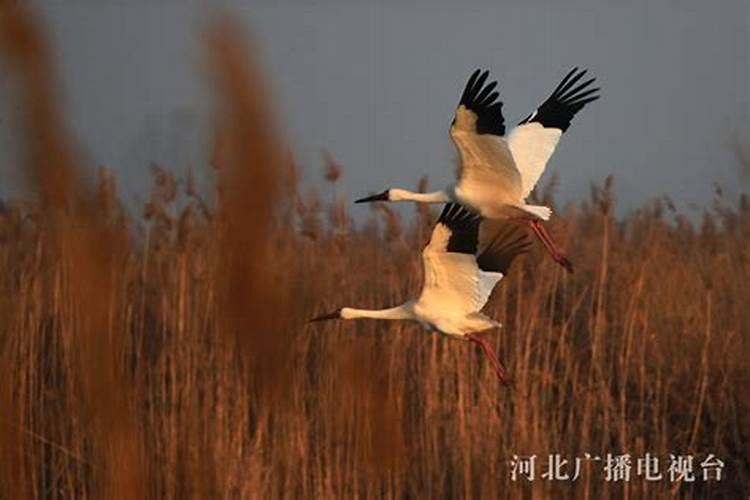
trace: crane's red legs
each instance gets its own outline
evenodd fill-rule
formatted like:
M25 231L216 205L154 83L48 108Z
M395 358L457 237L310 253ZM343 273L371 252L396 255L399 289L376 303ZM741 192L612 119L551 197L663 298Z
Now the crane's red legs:
M497 357L492 348L486 340L478 336L470 333L464 335L470 341L479 344L490 361L497 376L501 383L508 385L511 381L506 372L504 367Z
M570 273L573 273L573 266L571 262L555 244L552 238L547 231L544 225L537 219L523 219L527 222L553 259Z

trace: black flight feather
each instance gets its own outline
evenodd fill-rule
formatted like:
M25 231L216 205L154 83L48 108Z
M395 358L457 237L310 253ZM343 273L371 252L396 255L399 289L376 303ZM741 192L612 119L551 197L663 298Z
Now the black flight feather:
M459 103L477 115L476 130L477 134L488 134L502 136L505 134L505 127L504 118L502 112L502 101L496 101L499 96L499 92L493 91L497 86L497 81L492 81L485 86L490 71L482 71L478 68L470 77L462 94Z
M476 254L478 242L479 226L481 219L479 215L470 211L459 204L453 203L448 203L444 207L438 219L438 223L447 227L451 232L446 248L446 252L470 254Z
M499 220L483 220L480 242L481 250L477 258L477 263L480 269L487 272L499 272L506 275L513 260L518 256L529 252L532 246L532 240L526 227L516 223Z
M557 128L564 132L569 128L572 119L584 106L600 97L597 93L600 89L588 87L595 81L595 77L587 80L575 87L576 83L586 74L587 70L580 70L576 67L572 69L558 85L551 95L538 107L536 111L518 124L521 125L526 123L537 122L546 128Z

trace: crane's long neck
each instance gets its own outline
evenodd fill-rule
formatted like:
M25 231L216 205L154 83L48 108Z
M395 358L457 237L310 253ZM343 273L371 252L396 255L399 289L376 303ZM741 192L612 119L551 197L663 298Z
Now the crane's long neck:
M396 307L386 309L374 310L350 308L346 307L341 309L341 318L346 319L366 318L388 320L402 320L413 319L414 317L407 303Z
M451 199L446 190L436 191L428 193L421 193L400 189L392 189L390 192L390 201L412 201L424 203L443 203L450 202Z

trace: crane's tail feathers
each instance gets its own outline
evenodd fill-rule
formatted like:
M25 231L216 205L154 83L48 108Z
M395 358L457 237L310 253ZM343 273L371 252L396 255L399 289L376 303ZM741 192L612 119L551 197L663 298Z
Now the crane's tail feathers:
M547 221L551 218L552 211L550 208L545 206L527 205L521 205L520 209L529 214L533 215L535 218Z

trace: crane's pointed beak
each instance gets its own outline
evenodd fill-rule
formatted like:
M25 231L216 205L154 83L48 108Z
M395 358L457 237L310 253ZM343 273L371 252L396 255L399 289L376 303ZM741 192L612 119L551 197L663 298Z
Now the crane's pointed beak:
M355 203L361 203L381 201L388 201L389 197L389 191L387 190L377 194L355 200L354 204Z
M336 311L326 314L321 315L313 318L309 320L309 323L329 320L336 319L340 319L341 317L341 309L337 309Z

